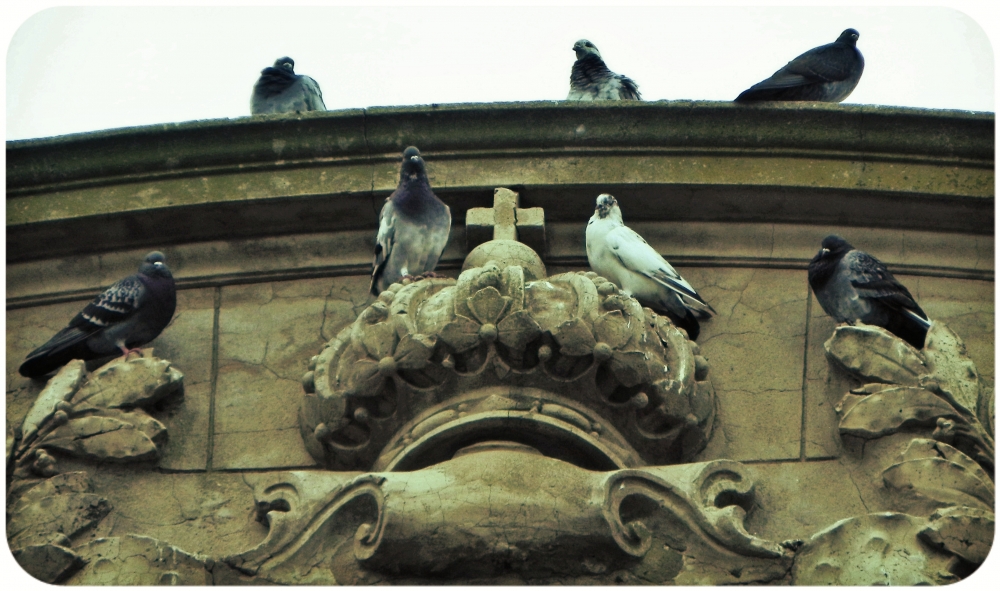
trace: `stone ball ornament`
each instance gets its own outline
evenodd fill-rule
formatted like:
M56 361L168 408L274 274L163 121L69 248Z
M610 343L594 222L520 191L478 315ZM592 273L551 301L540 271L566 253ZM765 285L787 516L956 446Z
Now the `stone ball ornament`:
M510 441L594 471L689 462L706 445L714 419L714 393L706 378L708 363L685 333L593 272L573 272L547 277L540 261L523 266L525 247L509 258L500 240L477 247L497 257L464 269L457 280L432 278L393 284L313 358L303 379L304 395L300 409L300 427L307 449L317 461L331 470L409 471L450 460L460 450L490 441Z

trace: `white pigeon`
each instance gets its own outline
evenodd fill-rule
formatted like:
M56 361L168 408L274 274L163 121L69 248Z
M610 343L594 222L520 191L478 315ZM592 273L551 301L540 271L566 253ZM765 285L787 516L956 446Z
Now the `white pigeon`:
M628 295L634 297L642 304L667 315L677 326L686 330L691 340L696 339L700 331L698 318L706 318L715 311L676 270L637 233L624 225L616 199L611 194L602 194L597 198L595 214L589 220L586 232L586 247L589 264L593 270L618 286Z

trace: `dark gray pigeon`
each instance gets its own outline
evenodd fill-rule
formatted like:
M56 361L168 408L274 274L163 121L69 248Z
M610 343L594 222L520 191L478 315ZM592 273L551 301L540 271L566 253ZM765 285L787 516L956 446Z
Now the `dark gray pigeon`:
M845 29L835 42L814 48L798 56L768 78L740 94L734 101L739 102L772 101L808 101L839 102L847 98L858 84L864 70L864 59L856 44L860 34L854 29Z
M40 347L30 353L18 370L21 375L31 378L39 378L57 369L73 359L89 360L109 356L120 350L125 355L156 338L172 319L176 305L175 282L161 252L151 252L146 256L137 273L119 281L98 296L70 321L69 325Z
M370 291L375 296L405 276L414 276L433 271L448 241L451 224L450 209L433 193L427 178L425 164L417 148L411 146L404 150L398 186L386 200L380 215L380 224L375 247Z
M822 308L839 323L853 323L859 321L865 324L883 327L918 349L922 349L931 322L907 289L893 277L884 264L874 257L856 249L839 236L831 235L822 240L821 248L810 264L808 270L808 280Z
M299 112L310 111L326 111L319 85L311 77L294 74L294 61L288 57L282 57L275 61L273 66L264 69L254 86L251 101L251 114L258 114Z
M570 82L570 90L567 100L574 101L619 100L642 100L636 83L628 77L614 73L605 64L600 53L594 44L584 38L574 44L573 48L577 58L572 68Z

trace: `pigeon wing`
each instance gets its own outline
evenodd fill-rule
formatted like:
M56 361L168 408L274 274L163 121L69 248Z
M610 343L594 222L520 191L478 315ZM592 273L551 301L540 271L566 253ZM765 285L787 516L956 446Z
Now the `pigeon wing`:
M632 271L643 275L715 312L698 294L690 284L638 234L626 226L620 226L607 234L606 238L607 246L623 266Z
M322 97L322 93L318 84L315 80L307 76L303 76L300 80L305 95L306 109L314 111L327 111Z
M43 355L54 355L73 346L110 327L120 324L135 314L146 292L146 288L137 276L131 276L117 282L97 297L70 321L69 325L42 346L28 355L29 359Z
M619 91L619 98L622 100L642 100L638 89L638 85L631 79L623 75L617 75L621 84L621 87Z
M394 243L394 226L397 215L390 196L383 207L380 216L380 224L376 239L376 244L374 252L372 277L369 291L374 295L378 295L378 283L391 254Z
M901 312L905 311L926 321L927 317L905 286L898 282L881 261L864 252L854 251L850 256L851 283L858 292L860 297L877 300L893 309Z

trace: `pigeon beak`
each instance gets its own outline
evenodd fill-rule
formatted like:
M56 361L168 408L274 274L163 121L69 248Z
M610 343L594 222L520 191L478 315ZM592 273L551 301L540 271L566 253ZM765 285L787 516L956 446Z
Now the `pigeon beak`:
M829 254L830 253L830 249L826 248L821 248L820 252L821 256L825 256Z

